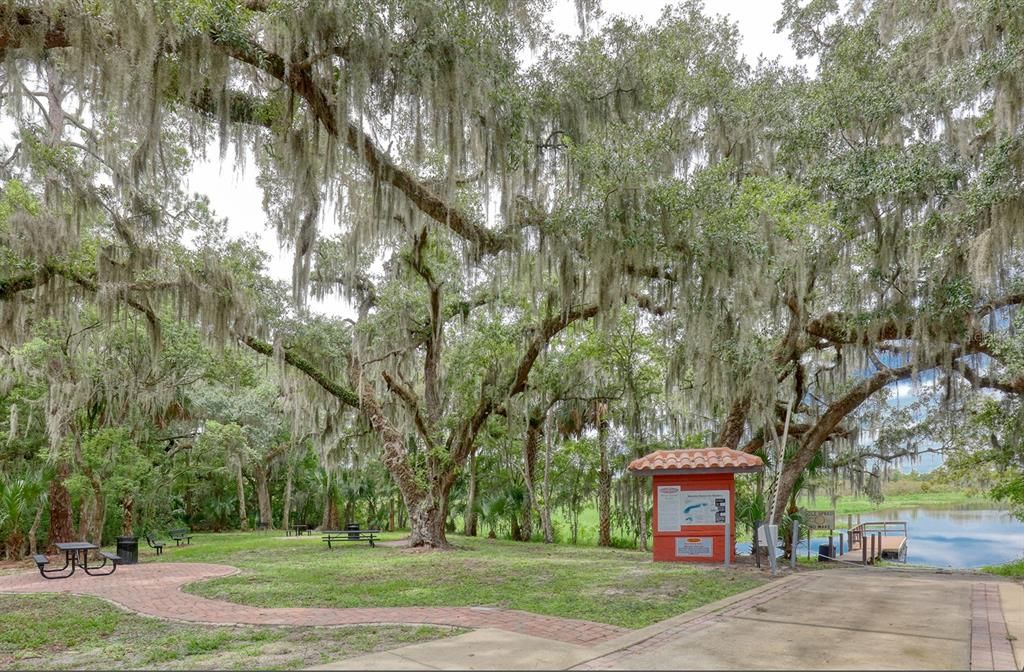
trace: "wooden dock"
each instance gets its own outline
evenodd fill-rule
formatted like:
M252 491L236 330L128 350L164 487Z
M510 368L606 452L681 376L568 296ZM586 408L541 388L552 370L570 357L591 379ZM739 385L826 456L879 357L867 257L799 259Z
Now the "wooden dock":
M902 521L879 521L862 523L848 530L846 535L840 534L839 553L835 559L841 562L861 564L872 564L881 559L905 562L907 547L907 523Z

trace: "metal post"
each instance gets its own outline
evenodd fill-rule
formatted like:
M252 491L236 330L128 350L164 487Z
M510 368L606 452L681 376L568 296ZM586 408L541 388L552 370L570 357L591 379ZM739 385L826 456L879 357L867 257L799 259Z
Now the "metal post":
M811 557L811 545L812 541L811 536L811 530L809 527L807 530L807 560L810 561Z
M867 566L868 562L867 555L868 550L865 541L862 535L860 545L862 552L862 564Z
M755 558L756 567L760 569L761 567L759 551L759 533L760 521L754 521L753 542L753 551Z
M730 558L733 547L730 532L730 519L732 511L731 501L727 501L725 516L724 531L724 566L729 567L731 563L731 558Z
M875 546L875 540L877 535L871 533L870 538L870 560L871 564L874 564L876 551Z
M792 522L792 545L790 563L791 569L795 569L797 561L797 553L799 538L799 522L794 519Z
M841 557L844 553L844 537L843 533L840 533L839 538L839 556Z

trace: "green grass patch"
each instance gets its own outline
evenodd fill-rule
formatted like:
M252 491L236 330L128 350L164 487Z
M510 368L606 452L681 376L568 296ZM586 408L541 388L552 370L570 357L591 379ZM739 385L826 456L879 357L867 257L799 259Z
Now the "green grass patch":
M0 595L0 669L295 669L337 660L347 657L452 635L461 631L429 626L359 626L336 628L203 626L164 621L128 613L96 598L56 594L36 595Z
M992 566L986 566L982 568L982 571L992 574L997 575L1018 578L1024 578L1024 557L1004 564Z
M960 491L930 491L916 493L887 495L882 503L874 502L864 496L839 496L835 506L838 527L846 527L846 521L838 519L847 515L899 508L964 506L969 507L998 507L999 504L981 496ZM801 508L824 510L832 508L830 498L824 494L814 499L802 498L797 502Z
M421 552L349 542L329 551L318 536L297 538L271 533L198 534L191 546L169 549L159 560L225 563L243 569L241 574L190 585L184 590L210 598L263 607L493 606L638 628L759 585L766 579L752 572L652 562L650 552L450 536L454 551Z

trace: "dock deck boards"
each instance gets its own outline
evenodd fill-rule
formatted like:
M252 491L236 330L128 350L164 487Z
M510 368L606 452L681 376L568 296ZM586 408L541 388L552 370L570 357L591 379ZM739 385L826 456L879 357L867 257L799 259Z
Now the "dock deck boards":
M881 557L887 557L898 558L902 556L907 543L907 538L904 536L881 536ZM863 551L859 547L854 550L848 551L836 559L840 561L851 562L861 562L863 558ZM870 550L870 539L867 544Z

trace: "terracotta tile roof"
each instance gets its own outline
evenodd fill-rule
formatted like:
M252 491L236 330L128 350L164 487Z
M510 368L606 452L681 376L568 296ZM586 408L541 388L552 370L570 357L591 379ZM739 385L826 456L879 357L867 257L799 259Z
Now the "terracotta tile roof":
M661 450L632 461L628 469L635 474L647 474L673 472L684 472L689 473L705 471L725 472L730 471L742 472L759 471L764 467L762 460L757 456L724 447L714 447L702 449Z

